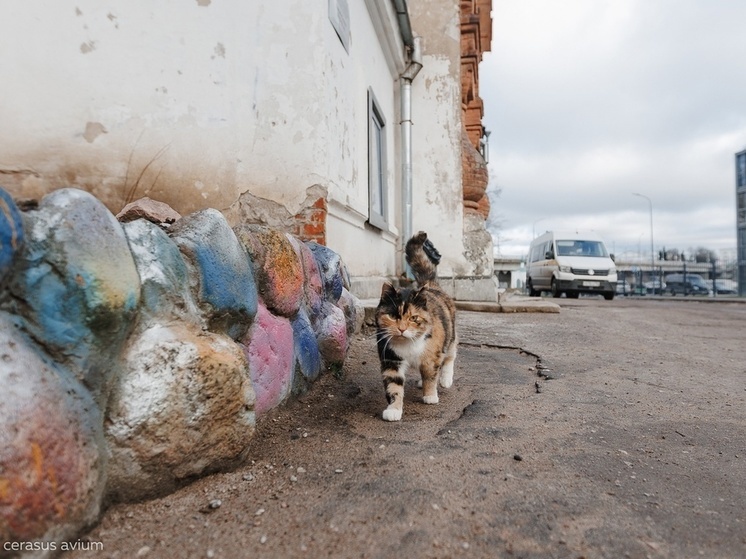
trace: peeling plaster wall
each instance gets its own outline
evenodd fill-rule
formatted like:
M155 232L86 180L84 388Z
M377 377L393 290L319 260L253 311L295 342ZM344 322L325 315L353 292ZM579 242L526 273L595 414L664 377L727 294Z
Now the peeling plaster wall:
M438 271L440 276L468 276L473 273L472 266L464 256L463 233L464 224L462 198L460 55L460 15L458 2L454 0L434 3L423 0L411 0L408 4L415 34L421 36L423 41L423 68L413 83L413 159L413 231L424 229L443 256Z
M277 203L293 216L301 209L308 188L317 184L329 192L329 246L344 255L352 275L395 274L395 233L399 210L396 186L398 167L398 105L395 81L403 65L403 49L384 50L365 2L349 1L351 37L349 53L343 47L328 17L328 0L243 1L165 0L155 3L102 4L94 0L67 2L41 0L8 6L0 23L0 51L12 55L0 57L0 71L11 78L0 83L2 135L0 139L0 179L15 198L38 198L57 188L74 187L91 192L116 214L128 201L144 196L166 202L182 214L213 206L229 213L244 192ZM394 235L383 236L367 228L367 89L372 86L389 124L390 211ZM379 8L388 14L383 23L391 27L393 9L388 1ZM364 255L359 246L376 247Z

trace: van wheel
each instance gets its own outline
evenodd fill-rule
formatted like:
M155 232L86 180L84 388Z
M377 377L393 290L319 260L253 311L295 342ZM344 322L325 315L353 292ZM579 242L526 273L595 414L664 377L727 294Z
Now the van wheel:
M551 282L551 293L554 298L558 298L560 297L562 293L559 289L557 284L557 280L553 278Z
M530 278L529 278L527 282L528 294L532 297L536 297L540 296L540 292L534 289L533 284Z
M613 292L607 292L603 294L605 300L613 300L615 295L615 293Z

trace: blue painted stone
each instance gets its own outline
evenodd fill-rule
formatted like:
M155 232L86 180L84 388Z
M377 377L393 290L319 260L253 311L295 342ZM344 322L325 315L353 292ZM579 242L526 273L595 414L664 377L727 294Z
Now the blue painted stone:
M291 323L293 331L294 344L296 363L296 370L300 371L304 379L311 382L317 378L321 371L322 366L318 343L310 321L304 309L301 309Z
M140 219L122 224L142 283L142 294L141 313L150 317L165 318L178 318L194 323L199 320L199 311L189 288L189 270L182 254L177 245L159 226L144 219Z
M189 264L193 266L198 276L196 297L211 330L224 333L237 340L243 337L257 312L258 297L256 285L249 256L220 212L214 209L206 209L186 216L177 222L169 233Z
M326 299L332 303L336 303L342 295L342 289L346 287L349 288L349 276L339 254L324 246L314 242L307 242L306 244L311 250L315 258L322 276L324 284Z
M111 380L116 375L116 358L131 328L139 302L140 288L139 277L124 233L119 223L103 204L89 193L74 189L62 189L49 194L42 200L38 209L23 214L26 237L23 249L17 256L8 289L13 297L2 300L1 306L18 316L23 329L44 346L51 357L74 371L101 404L106 400Z
M0 187L0 285L9 274L13 264L15 256L20 250L23 244L24 236L21 213L15 204L11 196L4 190Z

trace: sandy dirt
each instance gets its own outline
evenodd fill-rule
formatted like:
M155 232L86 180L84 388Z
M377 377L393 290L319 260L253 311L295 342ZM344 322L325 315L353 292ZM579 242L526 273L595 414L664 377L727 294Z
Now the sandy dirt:
M64 558L452 558L457 557L588 558L742 558L746 550L746 304L583 298L564 300L560 314L499 314L459 312L460 343L454 387L441 391L440 405L424 405L412 378L407 381L403 421L393 424L380 420L385 401L371 332L356 337L341 377L326 375L304 396L262 417L251 445L249 461L240 469L203 478L168 496L143 503L114 505L79 543L104 549L66 553Z

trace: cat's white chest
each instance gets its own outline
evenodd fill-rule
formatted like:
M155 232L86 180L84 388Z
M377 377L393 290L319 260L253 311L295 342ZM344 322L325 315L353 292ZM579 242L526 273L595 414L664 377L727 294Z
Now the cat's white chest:
M394 345L394 349L398 356L410 367L418 369L420 364L420 360L425 348L427 340L425 336L421 336L416 339L399 338Z

